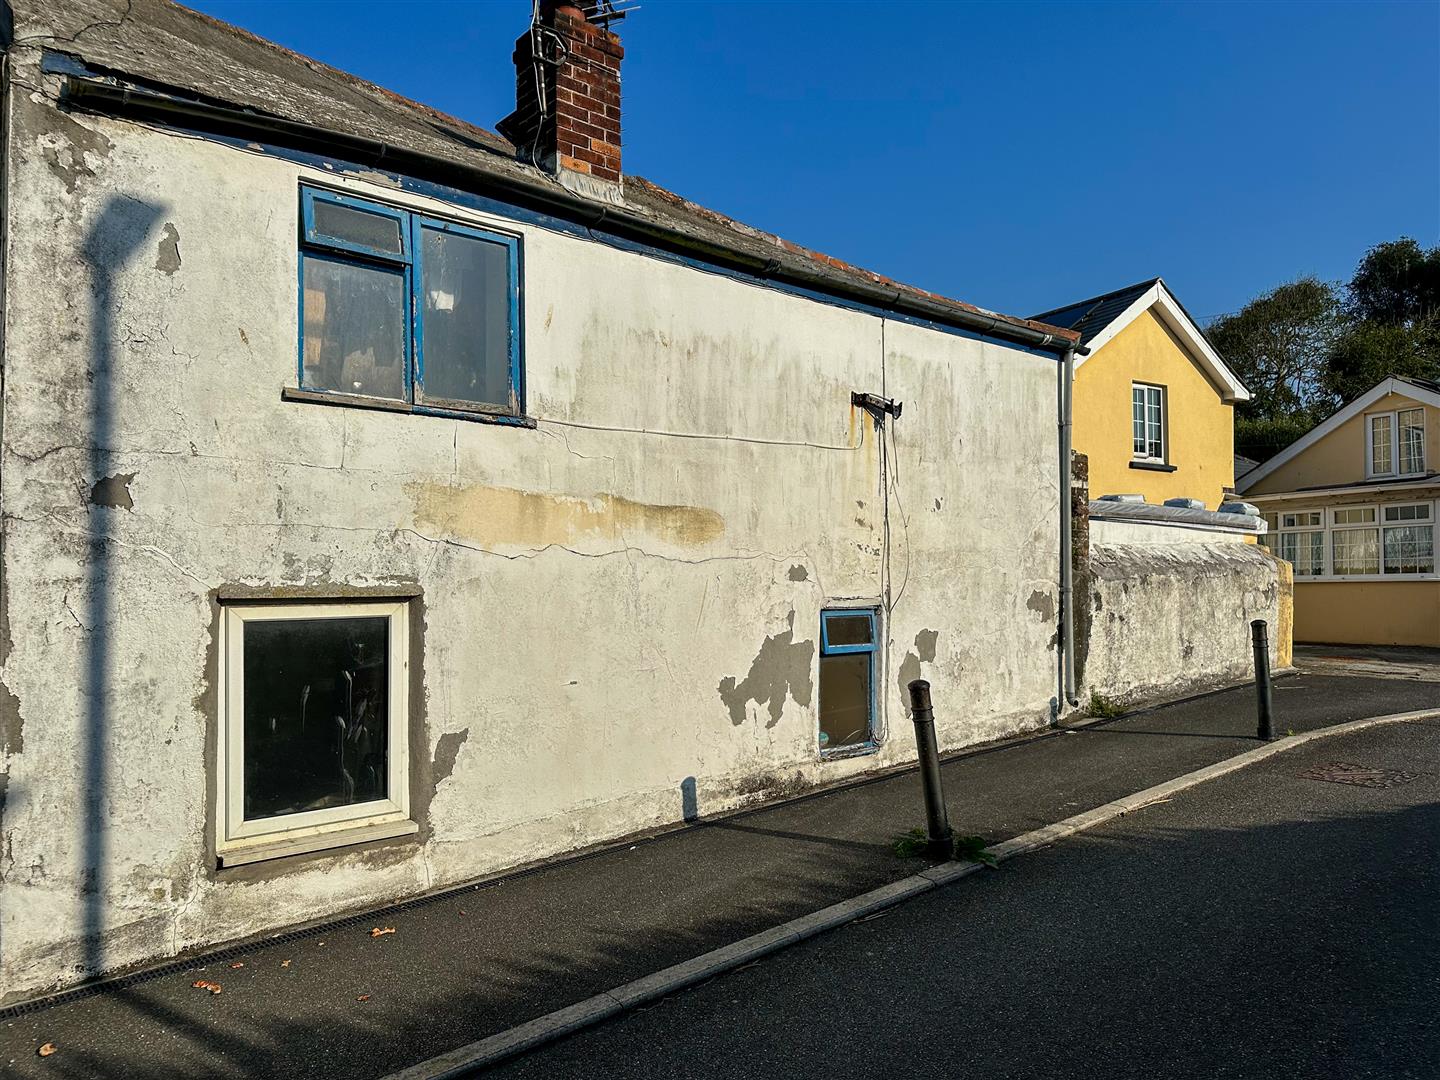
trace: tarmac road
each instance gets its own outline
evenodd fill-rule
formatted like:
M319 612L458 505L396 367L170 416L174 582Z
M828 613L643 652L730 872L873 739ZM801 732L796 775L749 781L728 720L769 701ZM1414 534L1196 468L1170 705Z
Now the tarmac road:
M1305 745L1094 830L842 929L489 1071L504 1080L577 1078L900 1077L1033 1078L1440 1078L1440 719L1389 725ZM1420 775L1391 787L1367 787L1301 777L1306 769L1336 761Z

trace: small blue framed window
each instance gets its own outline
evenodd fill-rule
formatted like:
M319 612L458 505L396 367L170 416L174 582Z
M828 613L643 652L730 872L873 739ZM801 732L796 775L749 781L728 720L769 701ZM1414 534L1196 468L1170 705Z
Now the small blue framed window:
M307 391L404 403L417 411L465 411L517 418L523 414L524 394L520 323L520 246L517 238L321 189L302 186L300 273L300 388Z
M878 636L878 612L874 609L828 609L821 612L821 632L819 696L819 748L825 756L852 753L874 748L878 743L876 730L875 671Z

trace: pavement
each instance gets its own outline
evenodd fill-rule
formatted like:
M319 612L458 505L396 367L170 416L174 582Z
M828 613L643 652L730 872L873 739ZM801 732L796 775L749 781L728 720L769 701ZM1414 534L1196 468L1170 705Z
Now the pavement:
M914 772L884 777L761 810L709 821L643 841L208 958L168 965L152 975L34 1009L0 1011L0 1064L15 1076L155 1077L185 1074L298 1078L379 1077L916 872L925 863L893 854L893 839L924 821ZM956 756L943 767L950 818L957 831L998 843L1253 747L1253 687L1241 687L1129 715L1101 725L1006 742ZM1277 728L1299 732L1379 714L1440 707L1440 687L1422 680L1317 674L1305 671L1275 681ZM191 987L196 979L221 983L220 996ZM372 926L395 927L395 933L372 938ZM42 1059L35 1050L48 1041L58 1050Z
M1150 1080L1179 1077L1345 1080L1440 1077L1440 857L1440 719L1391 724L1307 743L1066 840L797 946L492 1069L494 1080L657 1080L781 1076L795 1080L888 1077L1036 1080ZM1335 761L1416 776L1390 787L1357 786L1304 775Z
M1354 675L1412 679L1426 681L1440 681L1440 649L1420 647L1340 645L1307 645L1295 646L1296 664L1313 673Z

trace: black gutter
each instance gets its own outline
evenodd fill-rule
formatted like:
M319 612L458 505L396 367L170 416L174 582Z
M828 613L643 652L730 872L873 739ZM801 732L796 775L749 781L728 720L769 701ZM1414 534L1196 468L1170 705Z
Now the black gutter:
M505 176L377 140L221 104L185 99L134 87L90 80L72 74L66 77L64 101L93 112L153 120L173 126L264 141L469 190L477 184L503 192L509 201L593 228L601 226L619 237L690 256L766 279L977 332L1061 356L1075 345L1070 339L931 300L896 289L826 276L807 260L784 254L762 258L649 220L618 207L602 206L545 181L521 176Z

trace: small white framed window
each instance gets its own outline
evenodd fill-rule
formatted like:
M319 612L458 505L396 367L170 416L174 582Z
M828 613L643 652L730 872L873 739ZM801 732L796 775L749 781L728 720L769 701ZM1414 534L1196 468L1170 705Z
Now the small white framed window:
M1425 410L1420 407L1366 415L1366 478L1415 475L1425 472Z
M1257 538L1257 543L1261 546L1273 550L1278 543L1279 514L1271 512L1261 514L1267 530Z
M1300 532L1279 533L1275 554L1291 562L1295 577L1316 577L1325 574L1324 555L1324 532L1319 530Z
M1335 577L1377 575L1381 572L1380 535L1377 506L1350 506L1330 509L1330 519L1332 528L1330 550L1331 572Z
M217 855L227 865L416 832L417 826L409 820L408 742L409 624L406 601L376 602L264 602L227 604L222 613L216 824Z
M1383 508L1383 572L1388 575L1407 574L1433 574L1435 569L1432 515L1432 503L1388 505Z
M1165 387L1156 385L1132 383L1132 459L1163 464L1166 460Z
M1374 524L1377 519L1375 506L1358 506L1337 508L1331 510L1332 526L1344 526Z

